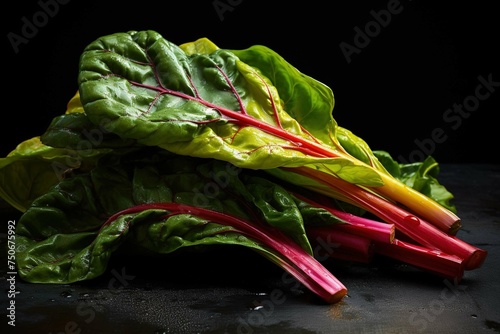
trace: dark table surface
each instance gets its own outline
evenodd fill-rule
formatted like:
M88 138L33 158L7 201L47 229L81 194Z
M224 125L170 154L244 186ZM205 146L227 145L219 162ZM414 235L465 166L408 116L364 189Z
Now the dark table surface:
M370 265L339 262L324 263L348 288L348 295L340 303L333 305L324 304L304 288L291 281L280 269L255 253L234 247L221 248L202 254L181 254L161 260L155 259L114 258L103 276L96 280L70 285L45 285L24 283L16 276L15 327L8 325L9 304L7 272L6 229L1 233L2 255L0 265L0 274L5 285L5 293L0 296L2 333L252 333L500 333L500 165L441 164L440 182L455 195L454 201L463 225L457 236L465 241L488 251L488 257L481 268L465 272L463 280L458 284L377 256ZM7 225L8 220L18 219L18 213L3 210L2 215L3 226Z

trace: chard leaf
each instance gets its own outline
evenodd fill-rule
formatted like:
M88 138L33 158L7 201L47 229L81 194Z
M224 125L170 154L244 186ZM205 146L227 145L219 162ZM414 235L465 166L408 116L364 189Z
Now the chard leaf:
M363 140L347 130L337 126L332 117L333 95L328 87L300 73L269 48L257 46L241 51L221 50L206 39L179 47L169 42L153 31L133 32L103 36L88 46L80 58L79 89L83 107L91 122L98 124L107 123L107 130L121 137L135 140L142 145L156 146L171 152L190 156L223 160L242 168L270 170L278 168L298 168L301 174L332 186L332 197L341 191L354 202L374 212L372 200L361 204L359 196L368 196L366 192L373 192L393 203L403 206L433 223L444 231L456 231L459 221L457 216L420 192L404 184L389 173Z
M429 156L423 161L424 162L411 164L401 164L401 175L400 179L405 183L411 187L433 199L444 207L455 213L457 212L456 206L451 202L454 198L453 194L447 190L445 186L440 183L437 178L439 173L439 166L433 157Z
M303 166L307 164L326 164L329 171L350 182L378 187L383 183L376 171L345 154L335 138L336 124L331 115L333 95L328 87L298 72L275 53L265 47L257 47L241 52L220 49L206 39L184 44L182 48L173 44L154 31L133 31L105 36L90 44L81 55L79 78L79 90L83 107L90 121L95 124L105 124L105 129L125 139L131 139L143 145L157 146L174 153L227 161L239 167L257 169ZM245 63L236 54L257 65L262 65L263 70Z
M283 187L264 178L260 177L246 177L244 179L250 193L253 195L255 204L260 210L264 216L267 223L278 228L283 231L298 243L302 248L306 250L312 255L312 251L304 227L305 223L301 212L295 201L293 196L286 191Z
M336 134L337 123L332 116L332 111L334 107L334 98L332 90L327 86L320 82L302 73L288 62L281 56L266 46L259 45L255 45L244 50L231 50L241 61L259 70L277 89L285 110L292 117L303 127L317 139L322 141L322 143L331 145L332 138L335 138Z
M44 194L67 175L76 170L88 171L95 166L99 158L115 149L122 147L130 149L130 141L123 141L113 134L106 133L100 128L95 127L85 116L78 91L70 100L67 105L67 109L64 115L54 118L46 132L40 136L33 137L22 142L4 158L0 158L0 197L17 209L23 212L28 208L35 199Z
M267 47L260 45L256 45L244 50L231 50L243 62L253 67L258 68L262 75L268 78L277 89L282 100L286 111L293 118L316 139L333 150L339 150L347 153L351 156L380 171L385 172L384 168L378 161L368 144L349 130L338 125L333 116L332 112L335 102L333 93L329 87L311 77L306 75L287 62L282 56ZM336 168L329 165L327 169L344 179L353 183L362 183L358 180L364 180L363 184L370 185L381 184L378 176L367 168L365 169L358 165L349 164L347 168L337 168L346 163L339 160Z
M76 112L57 116L53 119L44 133L40 136L40 140L46 145L57 148L70 148L76 150L87 151L104 148L109 148L113 149L126 148L137 146L134 140L121 138L114 133L110 133L101 127L95 125L90 121L85 113Z
M42 143L39 136L37 136L22 142L4 158L0 158L0 196L7 202L15 208L22 212L26 210L36 198L46 193L50 188L56 184L69 173L76 169L84 169L92 168L95 164L99 156L107 152L102 150L80 151L64 148L53 148Z
M430 198L434 200L442 206L455 213L457 212L456 206L452 202L454 198L453 194L443 185L439 182L438 177L440 169L439 165L433 157L429 155L423 162L405 163L399 163L394 160L388 152L384 151L374 151L375 154L388 171L397 179L401 181L405 184Z
M171 154L161 150L147 152L143 151L101 158L99 164L89 171L76 174L64 179L37 198L21 217L16 228L16 236L20 246L17 253L18 269L22 278L30 282L66 283L93 278L103 273L112 253L128 246L164 254L170 253L182 247L221 244L231 244L247 246L277 261L280 257L261 243L232 226L196 213L201 210L222 214L233 220L244 220L262 230L275 229L295 240L302 251L310 255L312 251L307 239L301 212L291 195L278 185L256 175L250 174L224 162L204 159L200 160ZM169 204L177 210L150 207L151 203ZM137 207L142 209L130 210Z
M183 214L168 217L166 210L145 210L133 214L123 215L105 226L97 232L83 232L68 234L58 233L34 244L32 240L24 236L19 237L19 244L22 249L20 263L23 270L20 274L24 279L33 283L53 283L64 284L91 279L100 276L105 270L113 253L132 246L137 250L147 250L157 254L168 254L184 247L198 247L212 245L230 244L251 247L263 252L267 250L257 243L237 233L228 233L233 231L232 227L219 225L191 215Z

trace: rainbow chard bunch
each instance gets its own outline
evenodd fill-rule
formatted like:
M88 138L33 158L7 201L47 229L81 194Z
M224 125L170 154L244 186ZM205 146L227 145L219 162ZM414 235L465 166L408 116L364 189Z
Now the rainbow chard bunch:
M332 115L334 96L329 87L302 73L269 48L259 45L243 50L220 49L207 38L177 46L153 31L133 31L104 36L89 44L80 57L77 94L69 101L67 112L55 118L42 135L26 140L0 162L0 196L23 213L16 230L19 245L17 259L20 276L29 282L66 283L93 278L103 273L111 254L127 244L138 252L167 254L186 247L201 249L213 245L228 244L249 247L286 270L326 302L337 302L347 293L346 287L316 259L314 251L325 239L338 245L331 257L367 263L375 253L387 256L450 279L460 280L465 270L480 268L487 253L455 236L461 226L450 193L437 181L438 165L431 157L420 163L397 164L386 151L372 151L366 142L335 122Z

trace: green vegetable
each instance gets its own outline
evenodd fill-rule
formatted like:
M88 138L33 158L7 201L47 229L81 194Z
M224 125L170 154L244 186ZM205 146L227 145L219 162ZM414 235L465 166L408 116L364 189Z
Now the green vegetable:
M364 141L348 131L338 127L332 116L333 94L327 86L303 74L286 62L281 56L264 46L255 46L245 50L221 50L208 40L204 39L178 47L153 31L132 32L105 36L90 44L81 55L78 81L83 107L91 122L95 124L105 123L105 129L124 138L131 138L144 145L157 146L178 154L224 160L242 168L269 169L280 167L307 167L360 186L407 207L421 217L434 223L446 232L455 233L460 224L459 218L433 200L392 177L385 169Z
M14 207L19 210L24 212L36 198L46 193L49 188L64 178L64 175L75 169L79 169L84 170L94 165L99 156L107 152L109 150L75 150L63 148L55 148L42 144L39 137L33 137L19 144L7 157L0 159L0 197Z
M103 273L112 254L120 248L133 249L139 252L167 254L186 247L197 248L223 244L244 246L256 251L285 269L311 290L328 302L337 302L347 293L345 287L313 257L300 212L290 194L278 185L260 177L246 174L220 161L203 161L149 151L147 156L142 152L125 156L107 158L89 172L66 178L34 201L18 222L16 240L19 250L17 254L19 273L23 279L32 282L65 284L97 277ZM214 176L224 177L224 184L216 183Z
M220 49L207 38L177 46L153 31L130 31L101 37L87 46L80 57L77 94L69 101L66 113L55 117L42 135L26 140L0 161L0 197L23 213L16 230L19 245L17 258L20 276L30 282L69 283L99 276L104 271L112 253L128 248L136 252L168 254L183 248L202 250L206 247L223 244L244 246L258 252L293 275L309 289L327 302L338 302L346 293L346 288L318 262L316 251L325 241L339 244L330 257L368 263L374 254L388 256L448 278L460 280L464 271L479 268L487 253L455 237L461 222L452 203L453 195L438 182L439 167L432 157L415 164L399 164L385 151L373 151L364 140L337 124L332 115L334 96L329 87L302 73L269 48L259 45L243 50Z

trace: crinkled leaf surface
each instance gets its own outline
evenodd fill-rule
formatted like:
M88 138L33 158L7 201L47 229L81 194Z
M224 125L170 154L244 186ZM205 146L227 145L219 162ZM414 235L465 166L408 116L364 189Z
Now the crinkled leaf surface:
M259 70L277 89L284 108L288 114L300 123L302 127L326 145L337 147L330 142L335 138L337 125L332 116L332 111L334 107L334 98L332 90L327 86L316 80L302 73L290 64L281 56L266 46L256 45L247 49L241 50L231 50L241 61Z
M88 150L81 151L63 147L56 148L45 145L40 141L40 137L37 136L22 142L4 158L0 158L0 196L15 208L23 212L27 209L36 198L46 193L51 187L59 182L65 175L75 169L83 169L90 168L95 165L97 158L106 152L99 150Z
M57 148L70 148L75 150L88 151L105 148L111 149L130 148L138 146L134 140L130 139L124 139L113 133L108 132L102 127L97 126L89 120L85 113L71 113L57 116L53 119L44 133L40 137L41 142L46 145Z
M36 198L44 194L67 175L75 170L89 170L95 165L100 157L105 154L122 147L130 150L132 142L128 140L123 140L115 135L107 132L101 127L96 126L88 120L83 110L78 91L68 102L66 112L62 115L54 118L45 133L40 136L33 137L22 142L4 158L0 158L0 196L15 208L23 212L27 209Z
M452 202L454 195L443 185L438 181L439 165L432 156L428 156L424 161L412 163L397 163L387 151L374 151L374 153L385 167L393 176L412 188L422 193L428 197L434 200L447 209L455 213L457 212L456 206Z
M259 169L302 166L306 164L328 164L327 170L351 182L374 186L382 185L377 173L365 165L345 155L335 138L335 123L332 117L333 95L328 87L300 73L269 49L260 47L236 53L250 62L262 66L265 72L244 62L229 50L220 49L206 39L180 47L168 41L154 31L134 31L105 36L90 44L80 57L79 88L82 104L89 120L95 124L105 124L106 130L144 145L158 146L178 154L224 160L240 167ZM336 150L344 155L335 155Z
M247 175L238 168L225 162L207 159L199 160L153 151L130 153L124 156L113 155L107 159L101 158L99 165L88 172L67 177L35 200L18 222L16 233L18 270L22 278L30 282L65 283L97 277L105 270L111 255L125 244L159 253L170 253L182 247L218 244L233 244L246 246L268 255L276 261L277 256L264 245L246 237L233 228L183 210L183 206L203 208L219 212L260 225L278 229L289 235L308 253L312 253L305 231L301 212L288 192L276 184L255 175ZM148 209L147 203L175 203L180 209L176 212L154 208ZM115 213L144 204L144 209L114 217Z

